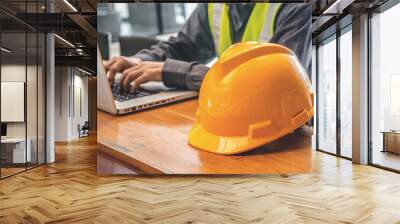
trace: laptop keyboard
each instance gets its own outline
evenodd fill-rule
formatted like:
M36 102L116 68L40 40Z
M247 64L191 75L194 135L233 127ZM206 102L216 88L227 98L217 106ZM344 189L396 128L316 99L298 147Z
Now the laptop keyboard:
M139 89L132 93L130 93L124 90L119 84L115 83L113 83L111 87L114 98L116 101L123 102L129 100L146 96L153 94L152 92L141 89Z

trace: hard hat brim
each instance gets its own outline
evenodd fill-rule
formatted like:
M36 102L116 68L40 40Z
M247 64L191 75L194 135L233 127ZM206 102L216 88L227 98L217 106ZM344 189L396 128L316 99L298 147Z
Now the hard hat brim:
M218 136L208 132L197 122L193 126L189 133L188 137L188 141L191 146L207 151L218 154L229 155L236 154L248 151L265 144L273 140L269 138L262 138L252 139L247 136L233 136L235 137Z

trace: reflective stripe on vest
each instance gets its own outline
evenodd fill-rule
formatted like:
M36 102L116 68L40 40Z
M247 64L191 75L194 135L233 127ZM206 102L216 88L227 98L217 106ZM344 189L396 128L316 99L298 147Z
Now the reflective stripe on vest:
M281 5L281 3L256 3L247 22L245 30L241 41L252 41L269 42L274 34L275 19ZM232 41L230 33L230 21L228 12L229 8L226 3L208 3L208 16L209 24L213 37L215 49L218 56L222 54L222 52L232 45Z

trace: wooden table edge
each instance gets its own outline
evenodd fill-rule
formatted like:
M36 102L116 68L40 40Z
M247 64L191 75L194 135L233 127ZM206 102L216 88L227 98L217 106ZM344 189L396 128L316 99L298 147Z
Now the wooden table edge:
M134 158L122 152L128 150L123 147L106 141L98 141L97 143L99 151L111 156L114 158L132 166L135 170L139 170L143 173L140 174L168 174L152 166Z

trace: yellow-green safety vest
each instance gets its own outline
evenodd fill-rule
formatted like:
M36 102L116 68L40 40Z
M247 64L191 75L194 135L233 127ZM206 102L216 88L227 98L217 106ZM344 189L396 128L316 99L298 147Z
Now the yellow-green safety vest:
M243 36L241 41L252 41L269 42L275 31L275 18L282 4L280 3L256 3L247 22ZM213 37L215 49L218 56L222 54L228 47L232 45L232 41L230 33L230 22L228 12L229 6L225 3L208 3L208 15L209 25Z

